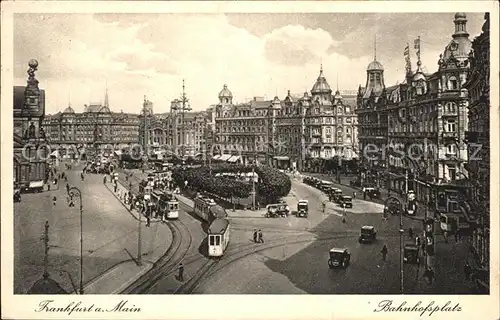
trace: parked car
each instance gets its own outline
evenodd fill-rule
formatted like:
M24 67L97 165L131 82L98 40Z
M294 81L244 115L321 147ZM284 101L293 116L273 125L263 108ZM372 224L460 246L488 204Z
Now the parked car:
M418 246L412 243L410 244L405 244L404 247L404 251L403 260L405 263L416 264L420 264L419 248Z
M362 226L361 229L359 237L359 243L373 243L375 240L376 242L376 231L374 227L372 226Z
M349 265L351 256L350 252L346 249L336 248L332 248L329 252L329 256L328 263L330 268L345 268Z

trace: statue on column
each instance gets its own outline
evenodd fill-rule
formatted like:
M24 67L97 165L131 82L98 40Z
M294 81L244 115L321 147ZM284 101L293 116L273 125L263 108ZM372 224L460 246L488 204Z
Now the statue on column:
M36 129L34 123L35 122L31 122L31 123L28 130L28 137L29 139L36 138Z

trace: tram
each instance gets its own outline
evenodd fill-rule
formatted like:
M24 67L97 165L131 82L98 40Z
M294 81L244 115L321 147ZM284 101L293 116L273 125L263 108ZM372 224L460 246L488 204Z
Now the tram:
M230 224L228 219L220 218L216 218L210 225L208 232L208 255L211 257L219 257L223 255L226 248L229 242L230 230Z
M171 193L163 192L159 190L155 190L151 195L151 200L155 209L156 213L156 218L159 216L164 217L167 219L178 219L179 213L179 202Z
M194 213L203 220L211 224L215 219L222 218L226 218L227 216L225 209L218 205L216 203L213 199L205 197L199 197L194 199Z

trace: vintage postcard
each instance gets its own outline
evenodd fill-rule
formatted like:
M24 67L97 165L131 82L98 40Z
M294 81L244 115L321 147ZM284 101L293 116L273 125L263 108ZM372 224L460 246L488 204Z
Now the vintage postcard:
M9 319L88 318L145 319L416 319L430 317L440 319L499 319L498 252L498 37L499 14L496 2L327 2L23 2L2 2L2 221L2 317Z

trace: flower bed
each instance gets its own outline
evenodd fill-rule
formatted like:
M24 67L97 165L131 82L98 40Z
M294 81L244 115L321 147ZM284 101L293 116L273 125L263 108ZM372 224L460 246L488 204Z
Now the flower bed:
M223 177L216 177L216 173L248 173L252 171L252 166L245 166L238 164L228 164L224 163L222 164L212 165L211 172L209 166L204 166L197 168L182 168L174 169L172 176L173 180L180 186L184 186L186 180L190 189L197 191L203 191L219 195L224 198L247 198L251 195L252 187L252 183L247 181L235 180ZM272 203L285 196L290 192L291 186L291 180L287 175L273 168L262 166L254 166L255 173L259 176L259 182L256 184L258 196L266 203Z

